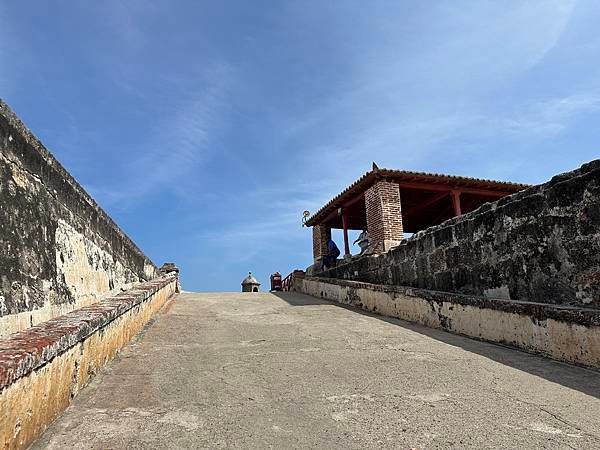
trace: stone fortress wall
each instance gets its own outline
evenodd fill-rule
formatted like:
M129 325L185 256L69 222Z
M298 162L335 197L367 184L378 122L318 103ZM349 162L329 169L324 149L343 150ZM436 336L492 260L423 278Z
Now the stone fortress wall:
M157 276L157 268L122 231L16 116L4 102L0 101L0 336L8 335L83 306L94 303L103 298L129 288L135 283L151 280Z
M318 274L321 278L332 278L384 285L403 286L495 298L584 307L600 307L600 160L595 160L574 171L555 176L549 182L529 188L493 203L488 203L474 211L418 233L386 253L378 256L364 256Z
M172 263L166 263L159 269L150 261L31 133L0 99L0 412L0 449L26 449L70 403L80 390L179 292L179 269Z
M503 344L563 361L600 369L600 160L595 160L574 171L556 176L547 183L527 189L418 233L386 253L376 256L363 256L324 272L317 272L314 266L308 269L306 276L294 275L291 289L372 312L479 339Z

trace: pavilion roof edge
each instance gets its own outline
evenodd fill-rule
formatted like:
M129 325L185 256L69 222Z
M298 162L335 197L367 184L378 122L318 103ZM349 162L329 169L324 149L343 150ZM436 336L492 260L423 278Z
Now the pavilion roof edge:
M341 207L343 202L351 195L360 194L364 193L373 183L376 180L384 178L391 178L399 183L413 179L441 184L452 182L458 183L463 185L458 187L480 186L483 184L491 191L503 191L516 192L532 186L528 184L471 177L435 173L410 171L384 168L377 168L364 174L341 192L334 197L309 218L306 222L306 226L311 226L318 225L323 218L328 216L333 209Z

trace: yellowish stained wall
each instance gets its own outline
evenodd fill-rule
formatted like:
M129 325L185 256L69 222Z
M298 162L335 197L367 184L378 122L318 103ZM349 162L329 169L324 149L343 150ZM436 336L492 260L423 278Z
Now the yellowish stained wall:
M151 280L158 275L154 265L19 120L4 102L0 101L0 206L0 311L0 337L16 332L102 299L122 290L128 289L135 283Z
M175 292L177 282L174 278L170 283L155 293L149 298L132 308L67 351L56 357L50 362L19 379L0 393L0 446L4 449L23 449L30 445L45 429L69 404L78 391L88 383L93 375L114 358L118 351L132 339L149 321Z

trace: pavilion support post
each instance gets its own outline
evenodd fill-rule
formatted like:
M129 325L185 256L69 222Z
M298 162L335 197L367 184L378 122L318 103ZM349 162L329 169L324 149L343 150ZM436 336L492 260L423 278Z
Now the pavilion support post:
M348 232L347 215L345 209L342 213L343 234L344 240L345 258L349 258L351 257L349 241Z
M451 193L452 200L454 211L454 216L457 217L462 215L461 206L460 196L461 192L454 189Z
M365 192L365 198L367 222L367 230L369 235L370 245L370 252L375 253L383 253L398 245L403 239L403 227L401 211L400 191L397 183L381 180L376 183Z
M323 257L327 255L328 250L327 247L327 243L331 237L331 228L321 224L312 226L313 240L313 251L314 263L317 264L321 261Z

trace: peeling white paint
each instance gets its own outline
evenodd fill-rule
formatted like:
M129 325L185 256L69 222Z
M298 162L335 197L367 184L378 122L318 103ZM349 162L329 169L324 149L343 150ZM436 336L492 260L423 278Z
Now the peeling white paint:
M110 254L88 239L65 221L59 220L55 235L56 245L56 261L58 276L58 283L64 281L76 302L87 303L95 301L111 291L111 282L116 286L127 288L131 287L131 280L140 281L118 261Z

